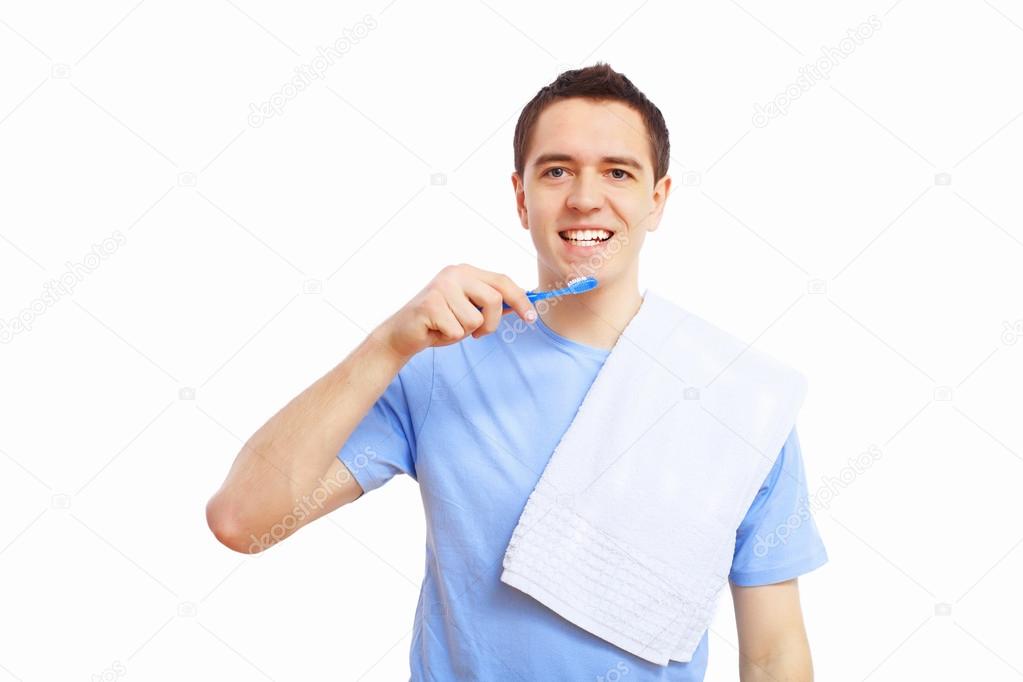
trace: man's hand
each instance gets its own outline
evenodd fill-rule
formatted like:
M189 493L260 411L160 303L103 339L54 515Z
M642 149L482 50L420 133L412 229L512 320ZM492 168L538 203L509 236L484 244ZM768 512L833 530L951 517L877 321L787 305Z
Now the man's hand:
M802 616L797 578L784 582L747 588L730 583L738 632L741 682L812 682L813 674L811 656Z
M428 347L449 345L459 341L470 333L475 339L496 330L504 313L515 311L524 321L531 322L535 320L536 313L524 290L503 274L482 270L466 264L444 267L426 287L407 304L378 327L374 334L400 356L409 358ZM504 311L503 302L508 303L512 310Z

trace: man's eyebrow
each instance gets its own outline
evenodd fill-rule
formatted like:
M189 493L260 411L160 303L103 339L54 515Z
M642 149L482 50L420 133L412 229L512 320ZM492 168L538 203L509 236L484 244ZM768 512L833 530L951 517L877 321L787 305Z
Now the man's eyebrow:
M632 157L624 156L605 156L601 158L601 163L629 166L639 171L643 170L641 163ZM576 162L575 158L568 154L562 153L548 153L539 156L534 162L534 165L538 166L553 162Z

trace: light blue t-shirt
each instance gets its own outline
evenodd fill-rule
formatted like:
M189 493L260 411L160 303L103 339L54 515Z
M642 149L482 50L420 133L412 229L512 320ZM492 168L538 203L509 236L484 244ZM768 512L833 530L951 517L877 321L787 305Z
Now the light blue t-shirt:
M703 681L709 652L706 631L691 661L660 666L634 656L581 629L531 597L500 581L503 555L529 495L610 351L577 343L555 333L540 320L530 326L510 312L494 333L418 353L402 368L338 454L367 493L403 472L418 482L427 521L425 575L415 616L410 660L411 680L464 680ZM737 585L750 586L784 581L819 567L829 559L809 510L807 485L795 427L739 528L730 578Z

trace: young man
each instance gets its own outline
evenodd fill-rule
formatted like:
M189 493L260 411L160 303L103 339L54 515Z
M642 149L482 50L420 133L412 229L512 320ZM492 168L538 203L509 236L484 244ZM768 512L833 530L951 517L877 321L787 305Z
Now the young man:
M416 614L410 658L413 680L703 680L708 656L707 631L691 660L660 666L616 648L499 580L504 552L531 491L623 329L644 302L638 288L639 254L647 233L656 230L670 189L668 132L660 112L627 78L603 64L563 73L524 107L515 132L515 171L512 178L519 218L537 248L539 290L556 289L575 276L596 275L600 286L586 293L533 304L509 277L463 264L445 267L415 298L380 325L340 364L289 403L250 438L206 512L212 529L222 543L240 552L255 552L404 472L419 483L427 520L426 573ZM825 549L805 505L808 494L797 434L794 427L736 532L736 545L729 576L738 630L741 680L812 680L811 658L802 620L796 577L827 562ZM322 502L280 532L274 532L299 499L317 492Z

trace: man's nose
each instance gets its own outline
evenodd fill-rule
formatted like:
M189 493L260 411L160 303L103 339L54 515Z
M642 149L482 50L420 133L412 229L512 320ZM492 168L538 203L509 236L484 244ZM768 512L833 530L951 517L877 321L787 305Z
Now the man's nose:
M601 207L604 200L603 189L596 174L589 171L584 171L578 174L572 185L567 201L568 207L581 212L587 212Z

